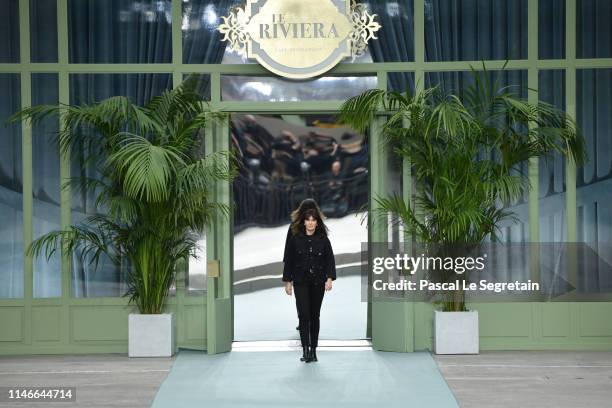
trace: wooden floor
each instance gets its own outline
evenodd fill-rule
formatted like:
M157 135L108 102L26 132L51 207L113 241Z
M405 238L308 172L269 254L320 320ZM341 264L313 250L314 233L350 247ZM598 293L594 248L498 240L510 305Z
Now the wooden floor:
M592 408L612 407L612 352L563 352L521 351L519 352L486 352L473 356L435 356L439 368L461 406L465 408Z
M174 358L147 358L129 359L126 355L106 354L102 355L23 356L0 357L0 387L38 387L43 386L66 387L76 387L76 403L36 404L21 402L12 404L0 402L0 407L57 406L66 408L79 407L104 407L108 408L119 407L150 407L158 389L169 373Z

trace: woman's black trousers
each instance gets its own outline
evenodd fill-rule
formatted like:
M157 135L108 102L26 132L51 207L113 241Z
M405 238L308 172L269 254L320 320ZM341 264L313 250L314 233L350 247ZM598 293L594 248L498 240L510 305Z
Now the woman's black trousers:
M325 288L325 284L297 283L293 285L298 313L301 343L303 347L310 346L317 347L320 323L319 319L322 302L324 296Z

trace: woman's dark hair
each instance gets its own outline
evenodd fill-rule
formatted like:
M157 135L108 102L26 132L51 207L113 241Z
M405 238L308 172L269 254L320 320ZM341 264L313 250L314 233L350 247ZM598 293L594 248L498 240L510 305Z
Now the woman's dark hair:
M319 214L322 219L325 219L325 217L318 206L315 200L311 198L306 198L299 204L298 208L291 213L291 220L292 224L299 220L303 213L307 210L311 209L315 209Z
M324 223L325 217L314 199L309 198L302 201L296 210L291 213L291 230L293 235L297 234L304 231L304 214L310 210L315 212L313 216L318 222L318 226L321 226L324 234L327 235L328 230Z
M317 211L317 209L308 209L303 212L297 222L293 223L291 227L292 231L294 235L300 232L305 233L304 221L312 217L317 221L317 225L315 233L320 233L327 237L328 229L326 225L325 225L322 217L320 211Z

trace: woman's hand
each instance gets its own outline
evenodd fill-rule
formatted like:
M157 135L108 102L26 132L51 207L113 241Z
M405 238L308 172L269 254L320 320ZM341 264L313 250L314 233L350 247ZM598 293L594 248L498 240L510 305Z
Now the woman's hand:
M287 295L291 296L292 294L292 282L285 282L285 291Z
M332 288L332 278L328 278L325 283L325 289L326 291L330 291Z

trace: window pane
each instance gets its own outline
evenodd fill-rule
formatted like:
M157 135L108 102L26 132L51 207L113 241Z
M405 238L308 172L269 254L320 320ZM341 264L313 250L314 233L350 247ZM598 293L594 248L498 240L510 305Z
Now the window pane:
M229 15L230 6L240 5L240 1L230 0L213 1L209 0L183 0L182 6L183 8L182 33L183 43L183 62L189 64L221 63L226 47L227 42L222 42L223 35L216 29L222 21L220 17Z
M410 72L389 72L387 76L387 89L392 91L396 91L404 93L408 90L414 93L414 73Z
M0 87L3 91L0 95L0 123L4 124L0 128L0 283L0 298L23 298L23 217L22 208L23 204L22 195L22 147L21 128L20 124L4 125L8 117L20 110L21 103L19 74L0 74Z
M565 158L558 153L548 158L539 158L539 180L540 242L563 242L566 238L566 219L565 202L566 198L565 171ZM539 72L539 100L553 105L561 110L565 110L565 70L544 70Z
M59 129L59 123L57 117L51 117L33 126L32 132L33 200L33 238L37 239L44 234L61 229L60 200L60 165L59 150L53 140ZM33 297L61 297L61 256L60 251L56 251L48 261L44 254L34 259L33 280ZM58 74L32 74L32 105L49 104L55 104L59 103L58 88Z
M19 4L18 0L4 0L2 6L0 9L0 63L18 63L20 59L19 48Z
M225 101L266 101L270 102L295 101L342 100L359 94L368 89L376 88L377 80L375 76L363 77L323 77L312 80L300 81L294 81L273 77L260 77L224 75L221 78L221 99Z
M69 0L69 13L68 17L69 33L69 58L71 63L168 63L172 61L171 24L171 0L109 0L105 1L87 0Z
M577 28L576 32L577 38L577 58L608 58L612 57L612 1L608 0L577 0Z
M539 37L539 58L544 59L561 59L565 58L565 46L566 38L565 28L566 24L565 5L565 0L539 0L538 7L538 13L539 25L538 29Z
M329 237L336 257L337 285L343 304L331 325L333 332L321 331L321 338L350 339L365 338L367 311L366 303L361 301L360 278L361 243L368 241L366 225L361 223L362 210L368 199L369 167L369 153L367 137L336 122L334 115L232 115L231 126L232 143L239 163L239 173L233 182L234 266L233 283L235 302L234 340L241 341L286 339L295 334L296 315L293 307L278 307L284 295L278 288L283 269L283 252L288 233L291 212L306 198L314 198L327 218L325 222L330 231ZM271 316L260 320L256 316Z
M369 41L369 47L373 62L387 62L414 61L414 11L413 0L403 0L391 1L375 0L368 3L370 14L377 14L377 20L381 26L380 30L376 33L377 39L373 39Z
M198 247L196 251L196 258L192 257L189 258L188 271L188 275L186 285L188 291L202 291L207 289L207 265L206 242L206 236L204 232L198 241Z
M524 197L505 206L508 210L513 211L518 219L516 222L509 221L503 224L500 235L500 239L510 242L522 242L528 240L528 227L527 194ZM443 91L455 94L461 98L463 94L463 90L473 82L473 72L463 71L461 72L434 72L426 73L425 78L425 82L427 87L439 85ZM492 81L499 80L499 87L509 87L505 92L510 92L523 99L527 99L527 71L521 70L505 70L493 74ZM527 163L521 163L523 164L516 170L527 174Z
M527 0L425 0L425 49L427 61L490 60L523 59L527 58Z
M577 121L585 136L589 161L577 169L577 240L585 242L603 258L595 262L578 258L580 269L578 288L584 292L609 292L612 285L612 277L609 272L609 266L612 262L612 255L609 250L609 244L612 240L612 92L612 69L597 69L577 70Z
M583 166L579 167L577 172L578 240L588 242L612 241L611 227L612 223L612 95L612 69L577 70L577 119L585 137L589 161Z
M154 96L158 95L165 89L170 89L172 85L172 79L170 74L71 74L70 78L71 104L83 104L102 100L112 96L122 95L128 97L134 102L140 105L144 104ZM120 269L111 263L107 257L102 258L96 271L93 266L74 255L72 261L72 289L74 297L115 296L120 296L124 294L126 287ZM97 170L95 160L100 158L96 156L91 148L86 146L81 146L71 152L71 177L101 179L101 175ZM95 204L96 198L95 193L90 191L85 192L73 188L72 195L72 223L83 222L87 216L104 211L103 207L98 209Z
M31 61L39 63L58 62L57 17L56 0L30 0L30 31Z
M211 100L211 89L210 74L187 74L183 75L183 80L188 81L190 86L193 86L195 90L204 100L209 101Z

